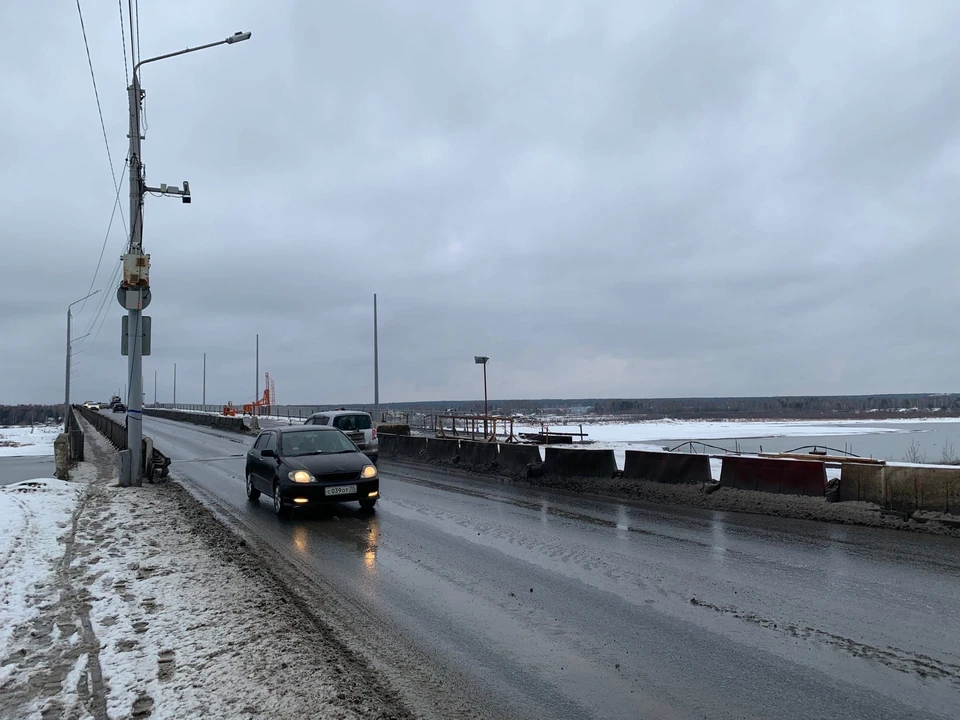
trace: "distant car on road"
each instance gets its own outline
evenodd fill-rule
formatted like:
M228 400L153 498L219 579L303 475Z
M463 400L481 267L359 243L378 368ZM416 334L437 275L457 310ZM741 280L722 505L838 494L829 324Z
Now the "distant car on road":
M118 402L113 404L111 408L112 412L117 413L126 412L126 407L122 402Z
M379 450L379 441L371 416L366 412L354 410L335 410L320 412L313 414L305 421L306 425L332 426L342 431L356 444L359 449L367 455L374 464L378 462Z
M362 509L373 510L379 497L379 479L377 469L363 452L338 428L331 426L300 425L267 429L260 433L246 457L245 478L247 498L256 502L263 492L272 497L274 512L279 516L287 516L293 507L352 501L358 501Z

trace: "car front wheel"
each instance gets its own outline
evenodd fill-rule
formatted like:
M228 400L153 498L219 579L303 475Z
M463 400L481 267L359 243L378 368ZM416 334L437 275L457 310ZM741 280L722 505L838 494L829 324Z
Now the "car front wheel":
M247 472L245 481L247 498L251 501L257 501L261 495L261 491L255 488L251 474Z
M366 498L359 500L360 507L364 510L368 511L373 510L377 502L378 498Z
M284 503L281 496L279 485L276 482L273 487L273 502L275 514L279 517L285 517L289 515L290 510L290 506Z

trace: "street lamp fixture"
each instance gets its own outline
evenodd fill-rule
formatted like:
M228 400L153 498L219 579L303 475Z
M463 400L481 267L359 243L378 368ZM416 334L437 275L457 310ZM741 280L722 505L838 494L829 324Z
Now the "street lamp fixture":
M68 428L70 409L70 386L72 345L73 341L71 337L72 307L77 304L99 293L100 289L92 292L80 299L69 304L67 312L67 336L66 359L65 390L64 417L64 432L68 432Z
M146 319L142 314L151 301L149 277L150 256L144 252L142 238L143 226L142 209L144 194L148 192L158 192L162 195L180 197L183 204L191 203L192 198L189 183L184 181L182 187L162 185L158 188L151 188L146 185L141 154L141 104L144 94L141 88L138 72L143 65L221 45L230 45L250 39L251 32L238 32L222 40L138 61L134 65L131 85L128 89L129 123L130 238L123 260L124 273L118 293L118 301L128 313L128 371L130 379L127 413L127 447L130 454L129 463L121 465L120 486L141 486L142 408L143 404L142 373L143 339L147 328Z

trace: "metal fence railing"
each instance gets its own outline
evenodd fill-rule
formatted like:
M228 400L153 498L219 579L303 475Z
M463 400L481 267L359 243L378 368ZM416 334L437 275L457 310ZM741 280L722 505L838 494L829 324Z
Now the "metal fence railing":
M277 417L296 420L305 420L315 413L343 408L366 412L374 416L375 412L373 407L368 405L344 405L268 405L255 408L255 413L260 416ZM408 425L413 429L428 431L434 430L436 423L436 415L413 412L381 411L380 416L374 418L376 422L404 424ZM159 403L146 406L152 408L218 414L223 414L224 405L172 403ZM243 415L242 406L234 405L238 415Z
M126 427L111 417L85 407L80 405L74 405L74 410L80 413L83 418L105 437L119 450L123 450L127 449Z

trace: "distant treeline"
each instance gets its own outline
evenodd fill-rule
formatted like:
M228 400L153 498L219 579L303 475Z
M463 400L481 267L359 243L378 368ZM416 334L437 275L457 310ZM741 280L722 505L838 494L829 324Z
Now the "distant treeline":
M702 398L615 399L608 398L495 400L489 403L491 414L549 414L574 415L587 418L591 416L616 416L633 419L838 419L863 418L960 417L960 394L888 394L857 396L817 396ZM432 402L383 404L384 409L438 413L449 411L471 413L483 412L483 401L440 401Z
M50 417L58 421L62 416L63 405L18 405L14 406L0 405L0 426L12 426L38 424L45 424Z

